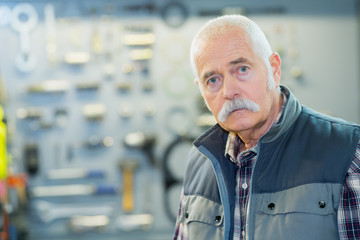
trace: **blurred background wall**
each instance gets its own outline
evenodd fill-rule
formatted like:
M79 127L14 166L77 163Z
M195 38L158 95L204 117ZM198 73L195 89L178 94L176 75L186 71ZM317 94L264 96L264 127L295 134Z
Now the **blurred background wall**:
M64 0L0 1L0 95L4 118L0 133L0 167L1 237L12 240L25 239L37 240L48 239L144 239L155 240L170 239L174 228L187 152L193 139L209 127L214 121L205 107L193 80L189 62L189 45L196 31L209 19L225 14L243 14L253 19L263 28L274 50L280 53L282 61L282 84L288 86L302 103L319 111L360 124L359 27L359 0L276 1L256 0L211 0Z

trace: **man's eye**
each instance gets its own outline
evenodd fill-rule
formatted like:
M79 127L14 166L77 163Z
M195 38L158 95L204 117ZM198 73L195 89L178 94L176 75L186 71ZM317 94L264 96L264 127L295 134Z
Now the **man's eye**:
M243 66L239 68L239 72L241 73L245 73L248 69L248 67L247 66Z
M211 77L208 81L208 84L215 84L218 80L218 78L214 77L212 79Z

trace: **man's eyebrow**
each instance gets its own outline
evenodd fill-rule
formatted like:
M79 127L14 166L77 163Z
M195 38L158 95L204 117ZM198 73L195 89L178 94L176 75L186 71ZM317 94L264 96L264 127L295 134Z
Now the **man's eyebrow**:
M241 57L239 58L234 60L229 63L229 65L235 65L241 63L246 63L251 64L251 62L246 58Z
M208 72L204 74L203 75L201 79L204 80L215 74L215 71L212 71Z

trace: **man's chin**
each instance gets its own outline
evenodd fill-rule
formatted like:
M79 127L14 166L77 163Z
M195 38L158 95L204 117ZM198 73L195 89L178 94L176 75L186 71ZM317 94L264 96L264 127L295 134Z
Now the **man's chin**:
M233 114L229 114L225 121L223 122L218 121L219 125L224 129L231 132L240 132L248 129L250 124L249 121L249 117L245 117L245 116L240 117L239 114L235 114L231 113ZM239 113L238 110L237 113Z

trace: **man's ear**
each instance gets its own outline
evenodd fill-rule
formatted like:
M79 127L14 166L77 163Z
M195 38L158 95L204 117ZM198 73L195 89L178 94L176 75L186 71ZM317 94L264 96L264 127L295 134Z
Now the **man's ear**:
M278 53L274 52L275 53L272 53L269 59L270 64L272 69L274 81L277 83L278 86L280 84L281 72L281 61L280 57Z
M200 88L199 83L199 82L197 78L194 79L195 84L199 86Z

